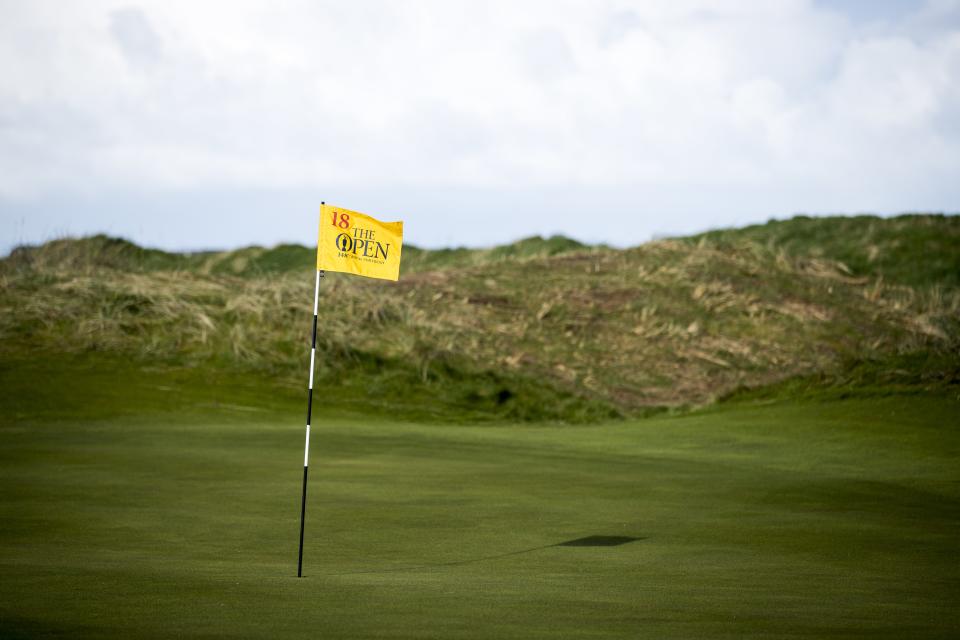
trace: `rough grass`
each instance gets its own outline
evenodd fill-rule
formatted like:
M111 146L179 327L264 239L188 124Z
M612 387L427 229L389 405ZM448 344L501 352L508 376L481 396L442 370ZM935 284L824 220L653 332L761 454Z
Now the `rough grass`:
M132 377L127 369L79 369L51 359L0 372L0 403L20 406L20 415L0 414L0 632L3 638L62 637L584 638L957 637L960 581L955 560L960 523L960 442L955 424L960 405L946 398L920 395L848 400L729 404L706 412L587 426L492 425L476 427L400 422L322 405L315 423L306 530L305 579L295 579L302 454L300 399L223 376L205 387L202 370L149 370ZM637 538L618 547L564 546L560 543L594 536Z
M300 272L315 261L315 249L299 245L283 244L270 248L254 246L231 251L211 251L188 253L174 253L140 247L126 240L101 234L81 239L65 238L51 241L38 246L18 246L0 265L0 273L27 270L43 271L67 269L84 271L105 268L137 273L164 271L190 272L208 275L226 275L244 277L267 276L285 272ZM464 248L427 250L409 244L403 247L402 274L431 270L473 266L512 259L556 255L569 252L597 249L562 236L543 237L533 236L511 244L485 249Z
M397 285L329 274L322 286L318 340L317 383L385 411L421 418L593 421L705 404L732 394L797 378L823 385L843 384L863 362L880 378L956 394L960 324L960 289L931 265L951 262L959 252L949 239L958 219L926 216L869 221L875 227L887 224L897 236L913 252L898 258L902 275L860 273L814 249L830 221L795 220L790 229L814 225L804 247L741 238L658 241L627 250L581 246L561 238L533 239L498 249L407 253L408 271ZM313 287L312 252L292 246L183 257L144 250L124 242L98 237L17 251L0 266L0 354L11 360L32 353L106 354L173 367L220 367L267 376L291 386L303 385L307 363ZM834 235L849 234L851 245L862 246L865 236L839 222ZM926 245L932 224L945 241ZM911 278L903 275L913 263L919 265ZM905 377L895 372L916 365Z
M746 243L758 244L772 250L781 250L793 256L839 261L855 276L867 276L889 282L920 287L933 283L950 288L960 287L960 219L955 215L916 214L885 218L873 216L799 217L736 229L719 230L691 237L687 241L697 243L703 241L714 245L725 246Z

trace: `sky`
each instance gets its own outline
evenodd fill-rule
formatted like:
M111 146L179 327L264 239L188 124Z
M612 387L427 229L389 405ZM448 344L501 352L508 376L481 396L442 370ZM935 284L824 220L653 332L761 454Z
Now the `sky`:
M296 1L217 1L0 0L0 254L19 244L104 232L148 246L184 250L314 242L320 201L405 223L405 241L423 246L487 246L533 235L564 234L581 240L627 246L655 238L806 214L960 212L960 0L898 1L730 0Z

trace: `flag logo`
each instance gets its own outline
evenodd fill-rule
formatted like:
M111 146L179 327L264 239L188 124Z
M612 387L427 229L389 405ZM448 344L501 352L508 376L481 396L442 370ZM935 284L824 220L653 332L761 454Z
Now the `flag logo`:
M324 204L321 206L318 242L317 269L341 272L379 279L398 280L402 245L403 222L383 222L363 213Z

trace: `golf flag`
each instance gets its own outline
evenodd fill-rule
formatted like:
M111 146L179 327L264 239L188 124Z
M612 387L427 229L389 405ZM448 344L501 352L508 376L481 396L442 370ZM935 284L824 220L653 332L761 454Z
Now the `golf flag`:
M303 556L310 439L318 315L320 282L326 271L344 272L367 277L398 281L401 255L403 222L382 222L365 214L321 203L313 313L306 427L305 434L303 477L297 576L302 577Z
M398 281L401 255L403 222L382 222L365 214L330 205L322 204L321 209L316 269L349 273L367 277Z

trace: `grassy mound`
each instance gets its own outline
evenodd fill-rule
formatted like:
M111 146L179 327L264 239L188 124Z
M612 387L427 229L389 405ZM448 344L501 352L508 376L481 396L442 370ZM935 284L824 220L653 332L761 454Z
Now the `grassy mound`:
M395 284L328 274L321 291L317 386L376 411L422 419L594 421L709 403L719 398L796 379L809 386L853 386L868 371L874 392L911 388L956 393L960 334L960 289L949 267L957 262L959 218L939 216L906 216L898 218L801 219L686 239L660 241L625 250L584 246L565 238L532 238L497 249L433 251L404 248L404 276ZM143 249L124 241L100 236L17 250L0 264L0 356L11 362L64 351L76 357L116 358L133 364L242 372L279 387L302 388L307 367L313 279L313 251L295 246L183 255Z

